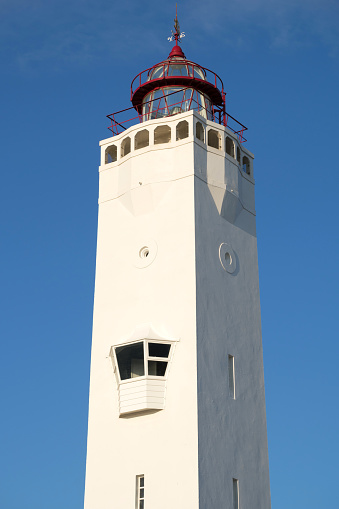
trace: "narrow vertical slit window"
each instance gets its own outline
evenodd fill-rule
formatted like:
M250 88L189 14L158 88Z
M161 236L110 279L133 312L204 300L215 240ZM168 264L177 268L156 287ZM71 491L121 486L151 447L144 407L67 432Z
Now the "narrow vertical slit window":
M235 381L234 362L234 356L230 355L228 355L228 368L229 388L229 394L234 400L235 398Z
M239 509L239 480L234 478L233 479L233 509Z
M136 509L145 509L144 502L145 497L144 494L145 489L144 482L144 475L138 475L136 478Z

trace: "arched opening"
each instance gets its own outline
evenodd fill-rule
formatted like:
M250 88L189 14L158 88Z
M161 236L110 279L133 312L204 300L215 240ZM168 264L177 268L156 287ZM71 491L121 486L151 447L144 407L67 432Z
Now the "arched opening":
M208 132L208 145L219 150L220 150L221 146L220 148L221 143L220 142L221 140L220 135L216 130L210 129Z
M246 156L244 156L243 159L243 170L246 174L250 175L251 174L250 167L250 162L248 157Z
M204 129L201 123L199 122L197 122L196 125L196 138L203 142L205 141L204 130Z
M128 137L124 139L121 144L121 157L123 157L130 153L131 149L131 141L130 137Z
M241 148L237 147L237 162L240 163L240 149Z
M134 148L135 150L143 148L149 146L149 131L146 129L140 131L135 135L134 144Z
M171 128L166 125L162 125L164 126L159 126L155 128L154 133L154 144L158 144L169 143L171 140Z
M176 141L186 138L189 136L189 125L187 121L182 121L178 123L176 127Z
M234 142L231 138L227 136L226 139L226 153L232 157L234 158L235 157Z
M105 151L105 164L107 164L118 161L117 160L117 147L116 145L112 145L108 147L107 147Z

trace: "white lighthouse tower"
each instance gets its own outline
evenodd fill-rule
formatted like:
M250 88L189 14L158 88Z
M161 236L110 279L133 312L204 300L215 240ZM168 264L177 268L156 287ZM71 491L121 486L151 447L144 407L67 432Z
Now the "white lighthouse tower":
M262 350L254 194L253 155L243 146L245 127L226 113L223 83L216 74L188 60L179 45L181 35L176 17L173 48L167 59L139 74L132 83L132 109L111 115L113 136L101 142L98 235L90 387L85 509L270 509L270 496ZM132 117L137 119L124 124L124 118Z

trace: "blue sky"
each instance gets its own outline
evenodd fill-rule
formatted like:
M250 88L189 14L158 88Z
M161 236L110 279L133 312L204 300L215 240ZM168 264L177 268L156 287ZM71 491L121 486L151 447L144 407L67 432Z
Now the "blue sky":
M2 350L0 358L1 432L0 466L1 470L0 508L6 509L81 509L83 501L91 331L95 262L99 152L98 141L108 136L106 114L129 106L129 83L138 72L167 57L171 47L167 40L173 24L175 4L151 0L147 2L106 0L0 0L0 62L2 74L1 139L2 183L1 187L2 259ZM227 111L249 127L247 147L255 154L256 202L272 504L273 509L339 507L337 454L338 450L338 223L336 210L339 182L337 157L338 121L339 4L336 0L312 1L242 0L205 2L189 0L178 3L180 26L187 33L182 45L187 57L217 72L223 79L227 93Z

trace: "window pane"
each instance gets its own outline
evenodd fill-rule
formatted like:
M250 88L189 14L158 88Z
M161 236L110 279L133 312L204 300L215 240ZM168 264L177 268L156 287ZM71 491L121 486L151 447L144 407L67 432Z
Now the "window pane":
M154 343L150 343L148 344L149 350L149 356L154 357L161 357L168 358L169 353L171 345L165 344Z
M178 141L187 138L189 135L189 126L187 121L182 121L178 123L176 127L176 140Z
M140 487L144 487L144 477L143 476L139 478L140 483Z
M194 66L194 77L200 79L205 79L205 78L204 74L202 70L196 66Z
M142 342L131 345L116 348L116 353L120 375L121 380L123 380L141 376L144 376L144 357L143 342Z
M159 78L163 76L164 66L162 65L158 67L156 67L152 72L151 70L150 79L155 79Z
M165 374L167 366L167 362L157 361L148 361L148 374L152 376L165 376Z
M149 146L149 133L147 129L144 129L140 131L135 135L134 144L135 151L136 150Z
M191 88L184 88L177 86L168 87L165 86L147 94L143 100L145 120L161 118L183 112L193 109L197 111L206 118L212 119L211 108L210 102L204 94L195 91ZM179 66L187 70L186 66ZM193 93L193 99L191 104L191 97ZM147 101L152 101L147 105Z
M168 75L171 76L187 76L188 74L188 70L186 65L179 64L175 65L176 64L170 64L168 70Z
M139 507L140 509L144 509L144 500L140 500L140 504Z
M204 101L205 99L205 103L207 118L211 120L212 118L212 110L210 101L207 99L205 95L203 95Z
M144 490L142 487L140 490L140 498L144 498Z
M171 139L171 129L170 127L166 125L162 125L155 128L154 133L154 144L170 143Z
M154 99L161 98L164 96L164 93L162 88L158 88L160 89L156 89L153 93L154 95Z

